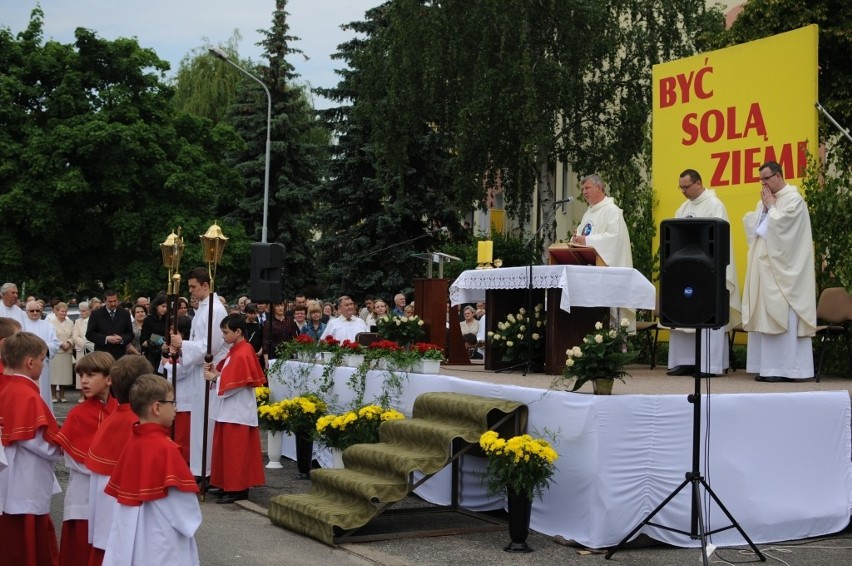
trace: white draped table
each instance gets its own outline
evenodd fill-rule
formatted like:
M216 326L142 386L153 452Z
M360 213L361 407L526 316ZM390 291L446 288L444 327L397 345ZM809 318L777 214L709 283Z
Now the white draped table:
M562 289L560 308L570 313L571 306L586 307L613 307L647 309L654 310L656 301L656 292L653 284L638 271L631 268L563 265L533 266L533 289ZM512 267L505 268L463 271L450 287L451 305L485 301L485 290L510 289L527 289L529 284L529 267Z
M629 395L595 396L473 381L442 375L410 375L396 407L410 417L415 397L427 391L448 391L521 401L529 405L529 434L540 435L547 429L559 435L554 447L560 455L550 489L533 503L531 528L548 535L559 535L593 548L614 546L677 486L691 468L692 408L683 395ZM731 394L704 395L704 425L701 470L710 485L755 544L835 533L848 525L852 504L852 413L848 391L827 392ZM490 510L502 507L502 498L488 497L483 480L485 460L467 455L462 462L461 505L472 510ZM269 382L276 400L305 390L322 375L322 367L290 362ZM689 531L691 489L685 489L655 517L655 522ZM432 503L450 504L450 472L447 468L419 488L416 493ZM641 531L656 539L681 547L698 545L688 537L653 527L646 527ZM333 391L342 407L353 400L345 384L354 369L336 368ZM714 544L728 546L745 544L737 531L732 529L712 535ZM370 371L365 401L374 400L380 393L384 372ZM710 506L708 531L728 524L718 508Z

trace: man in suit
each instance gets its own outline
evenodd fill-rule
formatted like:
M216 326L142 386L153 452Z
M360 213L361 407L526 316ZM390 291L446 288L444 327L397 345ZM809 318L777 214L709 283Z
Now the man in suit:
M133 340L133 331L131 319L127 310L118 308L118 301L117 292L108 289L105 293L105 302L103 307L93 311L89 318L86 334L86 339L94 344L95 350L108 352L117 360L125 354L127 346Z

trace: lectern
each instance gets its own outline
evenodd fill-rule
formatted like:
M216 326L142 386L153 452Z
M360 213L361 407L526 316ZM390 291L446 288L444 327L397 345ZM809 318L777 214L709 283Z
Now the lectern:
M427 278L414 279L415 291L415 314L421 317L425 324L427 341L440 346L444 348L451 363L458 364L470 363L460 336L457 345L454 340L448 339L447 324L449 292L449 280L443 278L443 264L450 261L460 261L460 258L439 252L414 254L413 256L424 260L428 263ZM432 278L434 262L438 264L438 278Z

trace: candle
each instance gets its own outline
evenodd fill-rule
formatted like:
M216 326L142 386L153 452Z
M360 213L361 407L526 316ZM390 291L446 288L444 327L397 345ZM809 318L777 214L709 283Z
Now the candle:
M478 248L477 263L482 264L489 264L492 262L493 254L493 241L478 241Z

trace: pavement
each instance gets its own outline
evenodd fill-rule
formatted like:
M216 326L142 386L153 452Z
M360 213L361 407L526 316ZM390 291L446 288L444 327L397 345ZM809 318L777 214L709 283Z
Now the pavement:
M528 543L535 551L521 554L503 552L510 539L505 531L461 534L426 538L400 538L374 542L345 544L332 547L272 525L266 515L270 498L283 493L301 493L310 490L310 481L298 479L295 463L282 457L282 469L266 469L266 485L250 490L249 500L221 506L211 496L201 503L203 522L196 536L201 562L204 566L321 565L464 565L517 564L550 566L554 564L583 565L677 566L701 563L701 550L671 547L641 536L606 561L603 550L586 549L566 540L531 531ZM770 564L814 566L852 565L852 525L842 531L827 537L788 542L758 545ZM759 383L742 371L721 377L702 380L704 391L709 385L713 393L827 390L852 390L852 379L824 378L819 384L812 381L796 383ZM694 390L694 379L665 376L665 368L650 369L640 366L630 366L626 385L617 381L613 393L688 394ZM425 527L461 529L481 524L461 514L437 511L433 513L380 517L369 526L382 533ZM482 366L444 367L441 372L464 378L545 388L553 382L553 376L530 374L485 372ZM710 558L710 564L747 564L761 562L747 547L718 548ZM64 497L61 493L53 499L51 512L59 535ZM78 395L71 391L68 395L69 403L54 405L60 423L75 402ZM415 496L409 496L399 507L435 508ZM56 465L56 471L62 487L67 483L67 471L63 465ZM495 512L494 517L505 519L505 513Z

